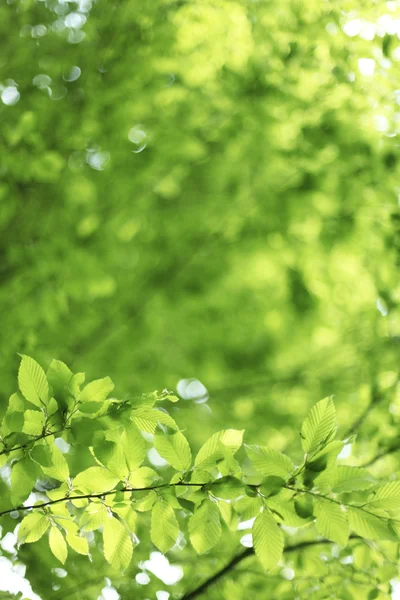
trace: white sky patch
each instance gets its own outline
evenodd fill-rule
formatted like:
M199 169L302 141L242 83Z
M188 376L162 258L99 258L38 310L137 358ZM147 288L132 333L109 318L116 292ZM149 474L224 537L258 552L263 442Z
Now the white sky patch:
M253 524L255 520L255 516L254 518L242 522L238 524L238 530L243 530L252 528Z
M178 565L171 565L166 557L159 552L152 552L150 555L150 559L144 562L144 568L153 574L165 584L168 585L174 585L182 579L183 575L183 569Z
M21 593L23 598L28 600L41 600L40 596L34 593L28 580L24 578L25 570L25 566L20 563L15 565L5 557L0 557L0 571L1 575L0 582L0 591L4 591L14 595Z
M369 77L373 76L375 69L375 60L371 58L362 58L358 59L358 68L361 74L367 77Z
M243 535L241 539L240 540L241 545L242 545L245 547L249 548L253 547L253 538L251 533L246 533L248 534Z
M352 452L352 444L346 444L341 451L338 456L338 459L346 459L350 457Z

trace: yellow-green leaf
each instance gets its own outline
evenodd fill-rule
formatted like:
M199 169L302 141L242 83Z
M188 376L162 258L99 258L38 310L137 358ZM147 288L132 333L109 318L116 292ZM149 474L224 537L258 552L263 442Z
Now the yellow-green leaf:
M310 454L317 450L323 443L328 441L336 429L336 413L334 404L332 398L328 397L320 401L312 407L307 417L303 423L301 433L303 449L306 453Z
M155 546L160 549L161 552L165 553L175 544L179 533L179 527L173 508L164 499L159 498L152 509L151 532L151 539Z
M179 431L167 436L164 432L156 432L154 439L154 444L156 449L162 458L163 458L174 468L179 471L184 471L189 469L191 464L191 452L189 444L184 435Z
M67 556L68 551L67 549L67 545L65 541L64 537L61 532L56 526L52 526L50 530L49 539L49 545L52 552L57 559L63 564L65 563Z
M190 519L188 524L190 540L194 548L199 555L206 552L216 545L221 535L221 527L219 510L217 504L207 498L202 503Z
M349 527L347 515L342 509L340 505L331 501L322 499L318 499L314 505L314 514L316 518L316 527L319 533L325 538L342 546L346 546L349 535Z
M107 561L115 568L119 570L122 570L128 567L132 557L133 549L132 541L128 532L122 524L116 518L112 517L113 518L107 518L104 523L103 533L104 555Z
M20 390L23 395L28 401L37 406L40 407L47 403L49 394L49 387L45 373L39 364L29 356L24 355L23 354L18 373L18 382Z
M32 512L23 519L19 527L18 534L18 539L20 543L32 543L38 541L44 534L47 530L49 526L49 522L44 514L40 512Z
M118 476L115 475L105 468L98 466L90 467L77 475L72 482L75 489L84 490L93 493L107 492L114 488L120 480Z
M277 565L282 555L284 542L283 537L283 533L274 519L271 514L264 511L257 516L253 526L253 542L256 555L265 570L271 569Z

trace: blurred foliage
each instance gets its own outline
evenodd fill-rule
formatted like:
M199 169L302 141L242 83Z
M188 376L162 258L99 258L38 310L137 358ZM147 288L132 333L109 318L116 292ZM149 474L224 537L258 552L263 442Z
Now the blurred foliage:
M284 0L280 3L226 0L133 2L9 0L0 4L0 29L3 42L0 63L0 230L2 412L13 389L19 352L33 355L46 366L54 355L92 378L110 375L118 386L116 393L123 398L157 388L176 388L178 381L196 377L206 388L209 402L180 402L179 421L197 449L214 430L230 427L245 428L252 442L298 451L298 423L309 406L321 398L334 393L340 422L349 427L378 390L391 389L398 372L400 325L398 272L400 241L398 130L399 5L395 2ZM385 394L358 429L357 454L366 460L397 445L400 402L398 394ZM40 567L51 555L30 549L20 551L34 590L49 599L49 574ZM238 571L214 596L234 599L265 588L265 579ZM221 557L216 552L194 561L192 577L206 577L235 550L227 544ZM68 563L68 576L57 584L72 588L82 579L82 561ZM131 579L150 550L139 545L131 576L122 584L122 597L132 594ZM399 469L395 452L375 465L383 477ZM278 597L293 597L292 582L283 582ZM85 581L99 576L98 570L85 564ZM99 585L87 583L87 598L94 598ZM308 562L311 577L315 574L313 561ZM81 587L74 597L86 598Z

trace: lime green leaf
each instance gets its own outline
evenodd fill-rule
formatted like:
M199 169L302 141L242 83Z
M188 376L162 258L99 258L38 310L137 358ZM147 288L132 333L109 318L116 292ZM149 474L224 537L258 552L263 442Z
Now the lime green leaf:
M347 516L339 504L322 499L318 499L314 505L314 514L317 520L316 523L316 527L319 533L325 538L342 546L346 546L349 535L349 526Z
M280 500L279 497L273 497L267 500L268 507L275 512L284 525L292 527L303 527L312 521L310 507L306 513L306 511L304 503L299 509L300 504L292 500L286 501ZM303 513L302 508L305 509Z
M49 526L49 522L44 514L40 512L32 512L27 516L23 519L19 527L18 534L18 539L20 543L32 543L38 541L44 534L47 530Z
M97 502L91 502L87 507L83 513L80 519L80 526L83 531L93 531L103 526L104 522L107 517L107 510L105 506L101 503Z
M41 463L41 467L44 473L50 477L63 482L68 480L69 476L69 468L66 459L57 446L53 443L43 445L44 453L48 457ZM37 455L35 453L35 461Z
M40 407L47 403L49 394L49 388L46 376L40 365L30 357L23 355L20 365L18 375L18 382L20 390L23 395L28 401L37 406Z
M219 539L221 534L221 526L218 506L207 497L202 503L191 518L188 525L190 540L194 548L198 554L202 554L215 546Z
M72 482L75 489L84 490L91 493L107 492L114 488L120 480L118 476L115 475L105 468L97 466L93 467L90 467L77 475Z
M122 447L129 470L132 471L140 467L146 455L146 448L144 440L140 432L134 423L127 423L122 434L121 439Z
M93 381L86 385L80 393L78 399L82 402L96 402L100 403L105 401L107 397L114 389L114 385L112 381L109 377L105 377L105 378Z
M156 432L154 439L154 444L156 449L162 458L163 458L173 467L179 471L184 471L189 469L191 464L191 452L189 444L184 435L179 430L171 435L168 435L163 432Z
M29 435L33 435L37 436L42 434L45 422L45 415L41 411L33 410L25 410L23 417L24 420L22 430L25 433Z
M52 552L55 557L63 564L65 563L67 556L68 551L67 550L67 545L65 541L64 537L61 532L56 526L52 526L50 530L49 539L49 545Z
M88 540L84 537L78 535L74 533L67 533L66 540L69 546L76 552L83 555L87 555L89 552Z
M113 513L117 514L123 521L128 528L131 533L134 533L136 529L137 513L132 508L131 502L127 503L114 503L112 509Z
M107 518L104 523L103 533L104 555L107 561L115 568L119 570L122 570L128 567L132 557L133 549L132 541L128 532L122 524L122 523L115 518Z
M11 499L13 506L17 507L24 502L32 491L35 485L38 473L38 469L36 465L29 457L25 457L15 464L13 465L11 473Z
M178 428L174 420L165 412L161 410L149 408L145 406L136 409L132 411L131 418L134 424L143 432L154 434L157 426L160 423L168 426L177 431Z
M69 368L62 361L56 360L52 360L47 372L47 378L50 385L53 389L53 393L60 402L66 402L70 394L70 386L73 378L73 374Z
M266 476L270 475L285 478L293 471L294 466L290 458L283 454L266 446L250 445L245 445L246 452L256 471Z
M244 484L239 480L234 477L228 476L219 479L214 482L209 486L213 495L219 498L226 499L233 499L239 496L244 494Z
M239 520L237 514L234 512L232 504L221 500L218 503L218 507L223 520L231 531L236 532L237 530Z
M136 510L140 512L145 512L151 510L153 506L157 499L157 495L155 491L150 491L149 493L142 498L137 500L134 505Z
M150 486L153 482L158 476L156 472L152 469L148 467L141 467L138 469L136 469L131 472L128 479L130 484L134 488L144 488Z
M373 480L367 471L368 470L359 467L343 466L341 465L336 468L331 476L332 485L331 486L332 491L336 493L345 493L353 491L363 490L367 489L373 485Z
M10 396L7 410L1 425L3 437L5 437L11 433L16 432L21 432L23 425L23 414L25 407L25 401L19 393L15 393Z
M368 508L377 508L389 510L400 510L400 481L392 481L378 488L374 493L369 500L368 504Z
M162 553L166 553L176 542L179 532L179 527L173 508L164 499L160 498L155 504L152 511L151 530L151 539L153 543Z
M227 449L233 454L241 447L244 430L238 430L230 429L218 432L211 436L200 449L195 460L195 467L205 469L213 466L218 459L224 458L224 450Z
M253 542L256 555L265 570L271 569L277 565L282 555L284 542L282 532L275 520L268 512L264 511L257 516L253 526Z
M348 507L347 513L351 530L362 537L372 540L394 540L396 536L388 524L385 520L372 514L361 508Z
M336 430L336 412L332 398L328 397L317 403L310 411L302 426L301 435L303 448L306 453L310 454L316 451L322 445L327 443Z
M271 497L277 495L285 485L285 480L281 477L272 475L266 477L263 481L259 488L261 494L267 497Z
M94 447L95 457L117 477L122 480L129 475L129 469L127 466L122 446L115 443L107 441L103 441Z
M303 519L307 519L312 516L313 516L314 512L314 500L312 496L305 494L306 495L296 497L294 501L294 507L297 514Z

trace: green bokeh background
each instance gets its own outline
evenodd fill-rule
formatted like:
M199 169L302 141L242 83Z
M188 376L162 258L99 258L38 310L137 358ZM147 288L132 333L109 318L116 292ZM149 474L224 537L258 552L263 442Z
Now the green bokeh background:
M399 180L399 44L396 32L379 20L385 14L398 19L397 3L284 0L278 3L234 0L121 2L11 0L0 5L2 98L10 86L21 94L16 104L0 103L0 203L1 411L14 390L19 352L33 356L46 367L54 356L91 378L111 376L120 397L165 388L175 389L181 379L196 378L208 389L208 402L181 401L174 414L196 449L213 432L224 427L245 427L248 440L298 452L298 426L310 406L324 396L334 394L340 422L346 428L368 403L373 385L388 386L398 372L400 329L398 264L400 243ZM360 452L373 455L380 438L397 436L400 400L393 398L373 413L356 441ZM48 598L48 577L35 567L38 560L54 561L45 551L25 547L22 553L33 588ZM365 27L354 36L345 24L363 18ZM73 581L85 566L79 555L70 567ZM122 598L151 593L133 583ZM363 74L361 58L374 61L374 75ZM205 573L218 563L218 553L204 560ZM97 598L92 589L80 590L76 598ZM237 598L232 589L215 598ZM375 29L375 38L368 35L365 22ZM382 472L398 468L392 461Z

